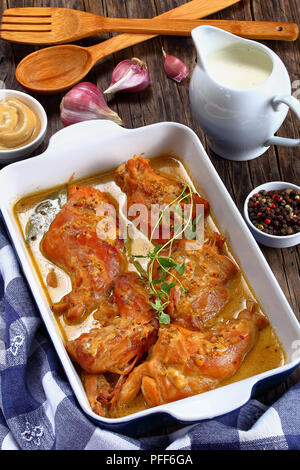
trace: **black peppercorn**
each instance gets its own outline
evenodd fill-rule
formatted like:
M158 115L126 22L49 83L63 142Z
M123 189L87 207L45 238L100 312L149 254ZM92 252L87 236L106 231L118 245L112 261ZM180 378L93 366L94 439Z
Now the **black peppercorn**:
M272 235L285 236L300 232L300 191L289 188L285 189L286 190L270 191L262 190L252 196L249 200L248 207L249 217L254 226L260 230Z

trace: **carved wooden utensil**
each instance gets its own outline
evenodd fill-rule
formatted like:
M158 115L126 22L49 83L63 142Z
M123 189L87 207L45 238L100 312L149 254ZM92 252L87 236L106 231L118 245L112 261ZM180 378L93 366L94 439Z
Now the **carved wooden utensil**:
M71 87L83 78L97 61L106 56L125 48L155 37L157 35L123 33L93 46L84 48L76 45L60 45L39 50L25 57L18 65L16 69L16 78L21 85L29 90L39 93L54 93L63 91ZM159 15L159 18L170 18L193 19L204 17L238 2L239 0L201 0L193 0L174 9Z
M226 30L234 34L251 39L266 39L294 41L298 36L298 26L294 23L251 21L221 20L199 20L177 19L161 17L150 19L109 18L82 11L64 8L46 7L34 7L32 8L12 8L4 11L0 29L0 38L10 41L29 44L50 45L72 42L95 34L111 32L136 33L141 33L165 35L190 35L191 30L198 26L203 24L215 26Z

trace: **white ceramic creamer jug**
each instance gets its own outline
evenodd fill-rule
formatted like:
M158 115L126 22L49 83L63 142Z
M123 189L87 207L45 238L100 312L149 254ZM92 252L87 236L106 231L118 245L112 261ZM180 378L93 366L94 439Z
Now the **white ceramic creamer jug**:
M214 27L208 26L199 26L192 31L192 36L197 52L197 63L191 77L189 93L192 109L200 125L207 135L210 148L217 154L227 159L241 161L253 159L264 153L271 144L277 145L294 146L300 145L300 139L291 139L274 136L286 117L289 107L294 111L300 121L300 104L297 99L291 96L291 84L286 68L280 59L272 50L257 42L244 39Z

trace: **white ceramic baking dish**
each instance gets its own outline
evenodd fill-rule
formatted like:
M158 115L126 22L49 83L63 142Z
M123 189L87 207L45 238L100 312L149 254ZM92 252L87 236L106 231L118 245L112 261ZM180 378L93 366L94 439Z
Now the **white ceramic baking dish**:
M143 430L160 424L166 417L185 423L191 423L225 414L243 405L251 396L254 391L261 391L283 380L300 363L300 326L273 274L248 228L213 166L198 138L192 130L180 124L168 122L159 123L131 130L125 129L109 121L98 120L75 124L56 133L50 140L49 146L43 154L30 159L9 165L0 171L0 207L25 274L42 317L79 403L83 410L90 418L104 427L118 431L137 432L139 425ZM236 258L258 299L269 318L286 352L287 361L285 365L238 382L195 396L136 413L129 416L115 419L103 418L92 412L80 380L67 354L58 328L32 263L13 213L14 204L22 197L34 192L66 183L72 174L77 179L85 177L114 168L134 155L142 153L149 158L169 153L180 157L193 179L195 184L210 202L213 213L223 234L227 237Z

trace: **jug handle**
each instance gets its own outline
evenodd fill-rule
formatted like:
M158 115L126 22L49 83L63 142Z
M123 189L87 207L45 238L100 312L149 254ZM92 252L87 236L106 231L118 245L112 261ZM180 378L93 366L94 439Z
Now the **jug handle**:
M272 104L275 110L278 110L278 106L282 103L286 104L290 109L294 112L300 122L300 104L298 100L292 96L288 95L277 95L272 100ZM300 139L294 139L281 137L277 136L273 136L264 144L265 146L276 145L289 146L291 147L300 146Z

